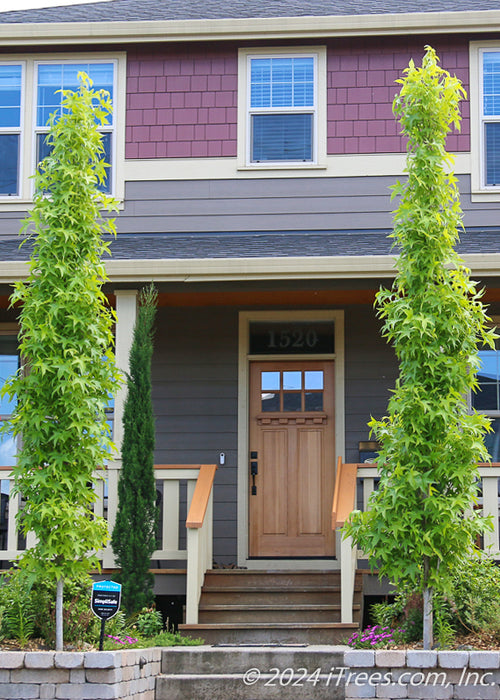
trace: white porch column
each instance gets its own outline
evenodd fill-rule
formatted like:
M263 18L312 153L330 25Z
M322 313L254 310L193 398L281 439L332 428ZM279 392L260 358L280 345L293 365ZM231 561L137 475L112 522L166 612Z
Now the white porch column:
M115 290L116 300L116 328L115 347L116 365L121 372L126 373L129 367L129 355L132 343L133 331L136 319L137 297L137 290ZM114 415L114 439L118 452L115 460L121 464L121 448L123 436L123 426L122 422L124 405L126 394L125 373L122 382L115 398Z

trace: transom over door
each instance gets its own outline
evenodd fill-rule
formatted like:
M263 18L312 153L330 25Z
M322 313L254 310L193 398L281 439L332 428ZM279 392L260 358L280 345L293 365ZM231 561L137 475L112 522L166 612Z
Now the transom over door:
M299 557L325 557L334 555L334 534L331 529L330 518L334 484L334 361L275 361L250 363L250 460L258 474L252 476L249 464L249 556L254 557L288 558Z

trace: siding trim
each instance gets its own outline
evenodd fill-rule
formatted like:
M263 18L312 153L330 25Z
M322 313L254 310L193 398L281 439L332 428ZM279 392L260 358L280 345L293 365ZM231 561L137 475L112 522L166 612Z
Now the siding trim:
M249 409L249 372L251 357L248 352L249 342L249 325L251 321L278 320L307 320L312 321L333 320L335 325L335 354L328 357L335 360L335 455L345 455L345 393L344 348L344 310L313 310L303 311L260 311L240 312L239 317L238 384L238 464L237 491L238 495L237 512L238 565L255 570L277 567L281 569L303 569L316 568L315 559L303 560L248 560L248 501ZM337 560L318 560L317 567L324 569L336 569L340 565ZM305 359L301 356L294 356L289 359ZM313 360L316 356L308 355L306 359ZM260 360L265 360L267 356L259 356Z

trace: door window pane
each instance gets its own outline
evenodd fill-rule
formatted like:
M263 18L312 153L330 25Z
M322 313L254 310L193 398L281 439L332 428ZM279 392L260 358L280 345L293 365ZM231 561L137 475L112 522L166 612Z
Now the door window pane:
M323 411L323 392L305 392L305 411Z
M275 412L280 410L280 393L266 392L261 393L261 410L264 412Z
M323 390L323 371L305 371L305 390Z
M302 390L302 371L283 371L283 390Z
M283 397L283 409L286 413L286 411L293 411L293 412L302 410L301 402L302 394L299 392L284 392Z
M280 371L264 371L261 375L261 389L264 391L279 391L280 387Z

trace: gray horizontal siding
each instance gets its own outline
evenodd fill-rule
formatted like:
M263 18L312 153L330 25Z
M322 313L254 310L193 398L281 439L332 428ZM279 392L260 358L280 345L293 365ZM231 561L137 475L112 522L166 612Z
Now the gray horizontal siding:
M390 187L396 180L392 177L362 177L338 178L315 178L173 181L127 182L124 210L117 216L117 229L119 233L134 234L278 231L362 231L391 229L393 204L390 199ZM460 185L464 222L467 227L499 226L498 203L472 203L470 193L470 177L460 176ZM0 237L16 237L23 214L6 212L0 214Z
M216 463L222 450L226 455L226 464L217 470L214 488L214 559L220 564L236 562L237 510L237 427L238 311L230 308L189 308L181 309L159 308L153 365L153 392L156 423L156 463ZM354 305L345 308L345 362L346 458L351 461L358 461L358 441L368 439L367 423L372 415L379 417L385 413L390 389L394 384L397 369L393 353L379 334L379 324L371 307Z

